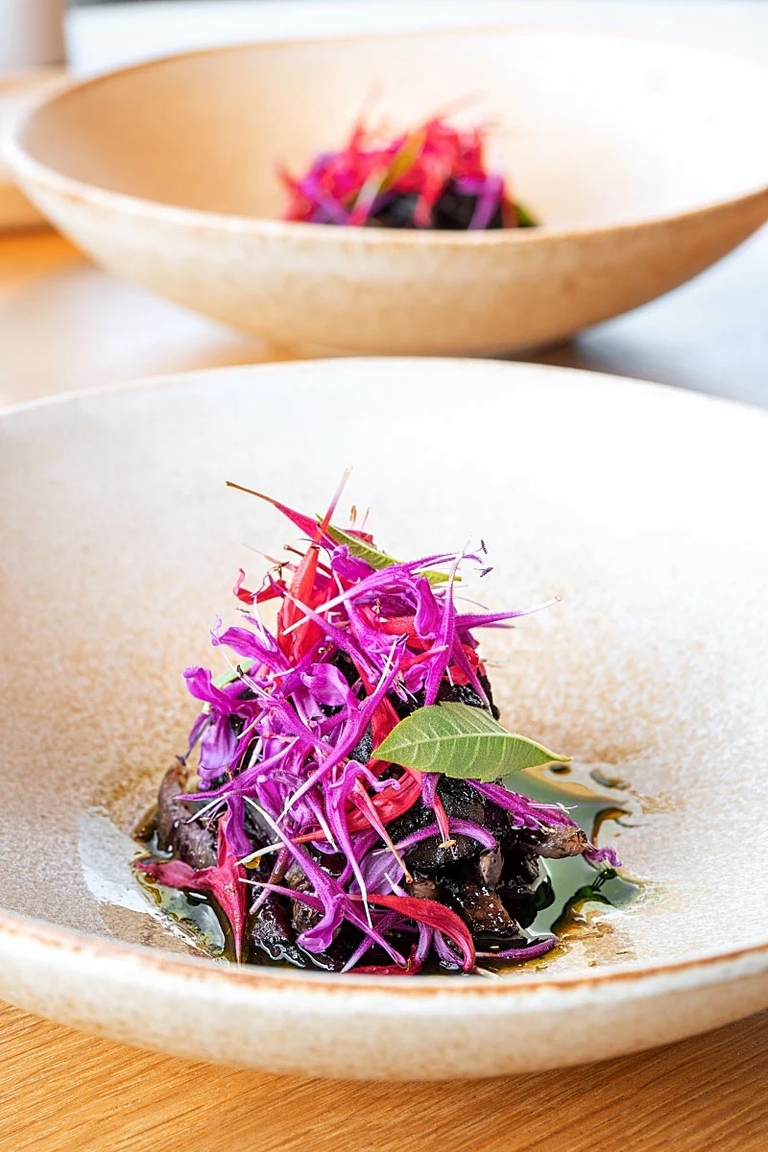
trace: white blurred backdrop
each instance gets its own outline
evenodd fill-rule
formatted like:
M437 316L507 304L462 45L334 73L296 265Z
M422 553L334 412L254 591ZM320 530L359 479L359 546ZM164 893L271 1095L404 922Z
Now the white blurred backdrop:
M763 0L530 0L133 0L114 3L109 0L80 0L70 9L65 26L69 66L78 73L89 73L173 51L242 40L308 37L359 32L514 23L601 28L719 46L750 55L768 55L768 3ZM12 0L17 3L36 3L40 0Z

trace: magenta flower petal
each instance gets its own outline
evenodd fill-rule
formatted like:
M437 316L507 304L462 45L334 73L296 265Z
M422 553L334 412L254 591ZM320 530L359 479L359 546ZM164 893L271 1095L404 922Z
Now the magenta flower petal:
M287 558L262 584L263 596L244 590L242 572L234 586L240 612L236 626L215 625L212 646L231 650L230 665L243 659L236 673L215 678L208 670L193 666L184 673L189 693L203 705L190 733L189 752L199 745L198 787L178 799L204 803L203 816L219 833L217 866L196 871L178 860L144 861L138 866L163 884L210 894L233 930L238 958L242 956L246 900L252 883L260 888L255 910L267 893L302 904L318 913L297 939L307 953L325 953L345 923L361 934L347 967L355 971L374 944L392 963L372 966L371 971L412 974L432 955L451 967L474 967L474 947L468 926L441 903L412 898L402 888L408 849L423 840L464 836L486 851L498 847L491 831L469 820L449 819L438 792L438 776L411 772L380 762L374 752L404 713L436 700L444 686L467 686L487 706L485 673L472 630L483 626L500 627L524 612L459 612L454 601L454 578L487 572L484 544L476 552L434 554L390 565L364 529L350 531L370 547L375 568L328 535L338 491L322 521L272 501L312 542L302 559ZM537 803L498 784L470 783L486 798L509 813L512 825L521 829L576 826L562 807ZM393 843L392 823L420 802L434 813L434 821ZM270 853L259 867L272 868L267 884L247 877L239 861L263 846ZM257 598L278 600L278 629L268 629L252 607ZM614 851L589 845L582 855L593 866L619 866ZM301 893L288 886L284 873L290 862L304 875ZM539 940L509 957L518 961L554 945ZM405 938L407 962L391 941ZM446 581L433 583L423 573L443 572ZM474 194L482 201L488 180Z

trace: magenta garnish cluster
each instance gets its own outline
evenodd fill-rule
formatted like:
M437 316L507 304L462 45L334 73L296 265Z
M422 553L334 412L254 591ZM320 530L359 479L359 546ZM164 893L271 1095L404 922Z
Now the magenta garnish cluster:
M442 117L434 117L414 129L386 139L374 135L359 121L342 148L317 155L304 173L296 178L286 171L280 173L289 195L283 218L293 221L356 227L372 226L394 228L481 231L500 228L531 227L536 221L511 195L509 183L499 171L490 171L486 163L486 133L480 128L459 129Z
M190 734L189 749L161 786L155 853L136 865L156 883L211 897L230 934L237 960L290 963L347 972L413 975L428 966L472 973L484 957L518 962L542 955L557 943L555 936L534 937L515 920L513 903L522 872L531 875L542 857L579 854L596 867L619 865L611 850L592 847L564 808L535 802L506 788L493 774L517 738L500 728L474 631L481 627L502 627L523 611L489 613L460 606L461 575L488 571L483 547L473 553L435 554L401 564L377 550L369 533L353 527L343 531L331 523L339 492L321 521L271 501L309 541L295 562L275 565L257 590L247 590L242 571L233 589L243 612L238 626L215 628L211 643L224 654L231 671L217 677L199 666L184 671L187 689L203 706ZM437 770L421 771L403 754L396 760L378 751L417 719L426 723ZM470 741L474 779L442 752L449 739ZM259 615L259 604L278 603L276 629L268 630ZM196 778L188 765L197 751Z

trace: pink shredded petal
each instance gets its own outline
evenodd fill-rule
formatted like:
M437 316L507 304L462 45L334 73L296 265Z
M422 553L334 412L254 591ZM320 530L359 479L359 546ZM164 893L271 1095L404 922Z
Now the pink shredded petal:
M468 230L486 230L503 199L504 191L504 182L503 177L496 175L490 175L485 180L480 191L474 214L468 226Z
M389 890L392 884L400 881L403 871L399 863L382 847L377 852L368 854L362 862L368 891L377 891L386 884L385 891ZM477 841L487 850L497 847L497 840L488 830L473 822L454 819L449 820L449 835L462 835ZM423 829L418 829L395 844L397 851L402 854L417 843L440 836L444 838L444 832L437 822ZM351 890L356 891L353 883Z
M557 946L559 942L555 935L519 948L503 950L496 952L476 952L477 958L524 962L544 955Z
M596 867L607 863L611 868L617 869L621 867L621 861L616 852L609 847L599 848L589 844L583 853L584 859L591 864Z
M475 947L470 933L465 923L451 910L435 901L391 894L374 894L369 896L369 903L376 905L383 905L433 929L446 937L458 946L462 953L464 971L471 971L475 963Z
M244 590L242 570L233 590L242 607L237 627L216 624L211 639L215 649L229 649L236 674L215 679L210 671L195 666L184 673L189 692L204 705L190 732L188 755L199 744L198 789L178 797L197 806L189 820L204 819L219 832L217 864L197 871L178 860L142 861L137 867L172 887L210 893L229 922L241 958L249 884L260 888L250 913L255 916L269 893L306 906L318 914L297 940L300 946L315 954L326 951L345 922L362 933L347 969L412 975L434 954L446 965L472 971L475 950L468 927L445 906L409 896L402 888L408 848L429 838L449 846L457 836L472 838L486 851L498 846L493 834L478 824L448 817L438 791L439 776L396 768L377 759L374 751L410 708L437 700L444 685L468 686L487 707L486 678L472 629L502 626L525 612L457 612L453 581L468 574L488 572L484 543L474 553L435 553L409 562L389 562L366 531L350 531L371 549L362 560L329 535L344 480L322 518L310 517L264 496L310 539L303 557L284 565L286 580L268 575L259 594ZM467 782L491 802L509 812L512 826L533 830L550 826L576 826L561 806L539 804L496 783ZM436 123L423 146L425 185L411 188L432 204L448 171L442 128ZM421 801L435 821L393 842L391 823ZM248 878L240 862L261 845L276 854L267 882ZM280 602L276 635L262 623L254 606L261 598ZM588 845L582 856L595 867L619 867L614 850ZM488 181L482 169L468 162L460 176L479 198ZM360 968L360 962L375 944L393 963ZM538 940L508 957L520 961L555 945ZM407 961L387 937L396 933L414 938ZM290 863L303 873L305 893L283 882ZM443 572L444 582L432 583L424 573ZM312 175L323 182L328 175L321 163ZM349 205L355 189L346 188L342 202ZM364 156L364 137L357 135L355 147Z
M516 826L534 829L551 826L579 828L578 824L559 806L539 803L517 793L512 792L498 784L483 784L469 779L467 782L479 792L495 803L511 812ZM607 864L612 868L621 868L621 862L614 850L608 847L600 849L589 843L582 854L586 861L596 867Z
M509 790L500 784L484 784L474 780L466 781L477 791L497 805L511 812L516 827L535 829L545 825L551 825L577 827L576 822L559 806L540 803Z

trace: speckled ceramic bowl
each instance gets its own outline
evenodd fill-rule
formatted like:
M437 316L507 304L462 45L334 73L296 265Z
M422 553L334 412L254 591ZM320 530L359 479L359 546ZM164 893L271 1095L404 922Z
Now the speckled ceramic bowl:
M462 354L506 351L555 340L650 300L701 271L751 234L768 216L768 162L763 145L768 72L756 63L697 48L594 33L499 29L249 45L184 55L133 67L77 85L31 114L17 131L9 156L28 195L59 228L105 267L200 312L262 334L280 344L369 353ZM317 152L342 145L367 96L381 93L372 117L410 125L467 95L479 95L463 119L493 119L492 162L508 172L514 190L545 224L536 230L464 234L339 228L281 222L277 161L299 171Z
M763 504L768 478L768 416L758 411L641 383L522 364L462 361L330 361L215 371L19 407L0 418L2 782L3 828L0 857L0 997L78 1027L184 1056L296 1073L413 1079L496 1075L606 1058L715 1027L768 1005L768 828L764 816L768 730L765 655L768 645L768 555ZM163 921L130 876L131 830L184 739L195 710L181 683L182 667L211 658L208 630L217 612L230 612L232 576L241 564L253 573L262 562L245 545L279 546L292 532L270 507L223 486L227 477L257 486L310 511L320 507L347 461L357 462L348 499L370 505L379 541L402 556L448 549L482 533L496 568L482 583L487 604L527 603L561 592L563 603L483 642L506 722L573 754L582 770L602 780L620 776L632 818L601 839L620 850L628 874L645 881L640 899L623 909L593 908L559 953L497 979L428 977L403 980L237 968L206 959Z

